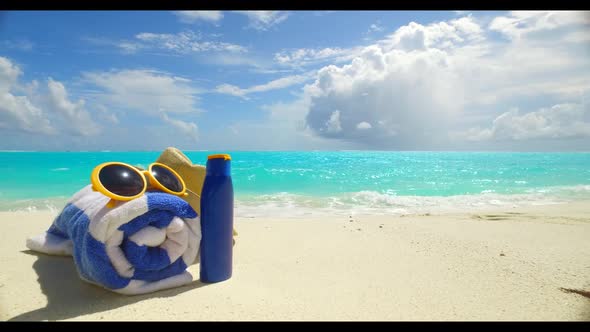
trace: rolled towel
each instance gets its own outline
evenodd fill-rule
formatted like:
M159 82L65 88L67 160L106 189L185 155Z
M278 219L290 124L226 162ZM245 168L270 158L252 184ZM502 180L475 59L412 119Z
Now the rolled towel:
M44 234L27 239L27 247L32 250L53 255L72 255L79 275L84 280L115 292L128 295L143 294L184 285L190 283L194 277L187 271L187 267L198 262L201 237L200 220L196 212L187 202L176 196L160 192L147 192L139 198L124 202L120 202L113 208L105 207L110 198L92 190L92 186L88 185L74 195Z

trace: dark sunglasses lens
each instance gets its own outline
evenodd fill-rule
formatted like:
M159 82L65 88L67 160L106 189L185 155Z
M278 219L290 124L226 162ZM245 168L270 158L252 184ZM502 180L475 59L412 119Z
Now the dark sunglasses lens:
M108 191L121 196L129 197L137 195L141 192L144 186L144 178L128 167L120 165L109 165L104 167L100 170L99 177L101 183Z
M158 165L154 165L151 169L151 173L158 182L168 189L174 192L180 192L184 189L179 179L171 172L167 169Z

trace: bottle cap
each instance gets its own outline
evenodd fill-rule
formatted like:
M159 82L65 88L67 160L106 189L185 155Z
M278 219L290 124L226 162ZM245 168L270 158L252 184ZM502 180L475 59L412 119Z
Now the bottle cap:
M229 154L216 154L214 155L210 155L208 156L208 160L213 159L218 159L231 160L231 158Z

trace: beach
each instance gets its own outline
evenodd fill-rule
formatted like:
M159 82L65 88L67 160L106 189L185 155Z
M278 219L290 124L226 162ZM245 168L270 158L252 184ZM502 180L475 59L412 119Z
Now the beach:
M171 10L163 11L0 11L0 148L0 321L590 321L590 15L590 11L375 11L271 11Z
M287 321L293 320L430 321L507 321L590 320L590 298L563 289L590 291L590 200L560 204L518 207L502 207L456 213L429 213L406 215L309 216L304 218L239 217L234 221L237 232L232 279L217 284L203 284L198 281L199 265L189 267L196 280L188 286L137 296L119 295L82 281L78 276L72 258L51 256L30 252L25 245L26 238L44 232L57 212L0 212L4 235L0 247L0 320L90 320Z

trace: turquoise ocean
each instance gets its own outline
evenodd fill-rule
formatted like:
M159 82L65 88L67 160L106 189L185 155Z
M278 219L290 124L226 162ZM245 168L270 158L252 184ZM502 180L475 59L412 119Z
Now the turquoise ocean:
M232 174L235 196L235 215L241 217L273 216L288 217L301 217L314 215L389 214L394 215L433 212L453 212L494 207L508 208L531 205L559 204L570 201L590 199L590 153L415 152L336 151L298 152L189 151L185 154L196 164L205 164L207 155L217 153L230 153L232 157ZM60 210L71 195L88 184L91 171L99 162L120 161L144 167L155 161L161 152L0 152L0 211Z

